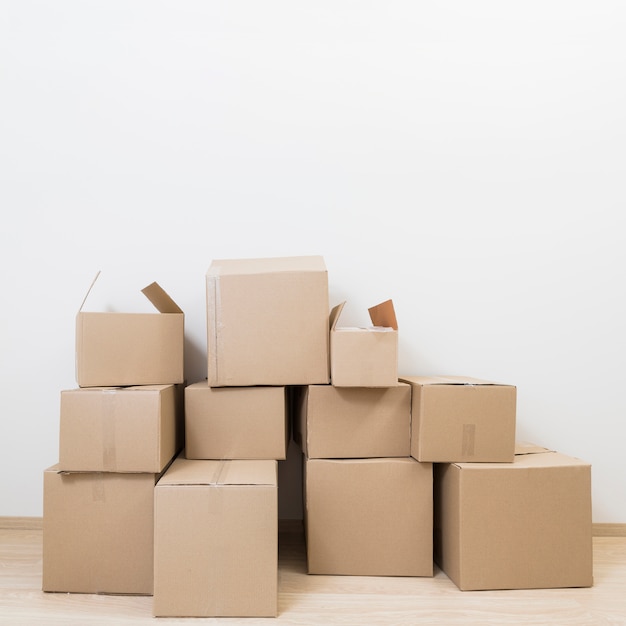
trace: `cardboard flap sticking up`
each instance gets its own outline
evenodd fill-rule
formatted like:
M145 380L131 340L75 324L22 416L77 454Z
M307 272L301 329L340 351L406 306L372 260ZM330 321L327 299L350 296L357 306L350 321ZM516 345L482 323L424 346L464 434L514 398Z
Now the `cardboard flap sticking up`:
M160 313L184 313L167 293L155 282L142 289L142 292L150 301Z
M368 309L372 322L374 326L385 327L390 327L397 331L398 327L395 312L393 305L392 300L388 300Z
M346 303L345 301L335 306L332 310L329 317L329 321L330 331L334 331L336 327L337 322Z
M95 276L90 285L87 291L79 308L79 312L81 311L93 287L101 272L102 271L98 271Z

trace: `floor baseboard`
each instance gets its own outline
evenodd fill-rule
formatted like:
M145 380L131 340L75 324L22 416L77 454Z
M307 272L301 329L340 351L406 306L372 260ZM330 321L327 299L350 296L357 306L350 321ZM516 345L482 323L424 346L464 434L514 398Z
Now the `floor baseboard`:
M41 530L43 526L43 519L40 517L0 517L0 529L31 530ZM592 526L592 533L594 537L622 537L626 536L626 524L618 523L594 523ZM296 532L301 532L303 529L303 522L299 519L279 519L279 531L283 533Z

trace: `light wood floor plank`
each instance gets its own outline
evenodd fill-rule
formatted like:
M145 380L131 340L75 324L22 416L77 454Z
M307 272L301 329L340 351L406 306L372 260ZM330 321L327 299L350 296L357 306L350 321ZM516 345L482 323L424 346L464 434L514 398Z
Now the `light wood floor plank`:
M434 578L406 578L309 576L306 572L305 553L302 533L291 528L281 533L279 567L279 617L274 619L176 619L152 617L152 597L146 597L45 593L41 591L41 561L42 535L39 529L0 529L0 624L15 626L47 625L52 626L128 625L219 624L252 626L274 624L299 626L332 625L458 625L505 625L612 626L626 625L626 537L594 537L594 587L586 589L568 589L462 592L437 568Z

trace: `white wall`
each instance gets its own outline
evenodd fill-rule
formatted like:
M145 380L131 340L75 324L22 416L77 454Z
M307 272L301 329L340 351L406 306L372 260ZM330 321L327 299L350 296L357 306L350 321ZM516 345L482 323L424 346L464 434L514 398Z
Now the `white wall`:
M518 436L592 462L594 522L626 523L626 473L622 459L626 434L625 302L626 9L620 1L440 2L216 2L3 0L0 4L0 288L0 378L2 390L0 429L0 516L41 516L43 469L57 460L59 392L74 387L74 317L92 277L103 270L90 304L126 310L150 310L139 289L156 279L186 311L188 377L205 377L204 274L213 258L322 254L328 267L332 305L346 298L345 323L367 323L365 308L391 296L395 303L401 334L400 370L404 374L466 374L518 385Z

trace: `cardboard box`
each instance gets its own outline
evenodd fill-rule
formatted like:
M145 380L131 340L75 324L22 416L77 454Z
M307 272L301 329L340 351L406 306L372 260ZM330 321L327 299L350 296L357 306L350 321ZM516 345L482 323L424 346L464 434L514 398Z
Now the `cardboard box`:
M87 312L82 310L88 293L76 317L76 377L79 387L102 387L184 383L184 315L182 311L156 282L141 290L160 313Z
M229 387L211 388L205 380L185 387L185 405L186 459L266 459L285 460L289 438L287 392L286 387Z
M305 459L305 521L308 569L309 574L395 576L433 576L433 499L432 464L421 463L409 458L336 460L320 459Z
M463 376L404 376L399 379L412 385L412 428L411 455L419 461L428 462L512 462L514 456L516 420L516 387Z
M398 328L392 301L389 300L369 309L370 317L374 326L365 328L349 327L338 327L338 321L346 302L341 303L332 309L330 316L330 360L332 385L339 387L383 387L396 385L398 381Z
M464 463L435 465L435 560L448 577L462 590L517 589L571 587L587 587L593 584L592 562L591 466L580 460L536 446L519 447L513 463Z
M151 595L153 590L153 554L154 492L157 475L144 473L121 474L117 473L62 473L56 464L44 471L43 546L43 591L56 592Z
M153 610L155 616L236 617L272 617L277 615L278 561L277 482L277 462L268 460L255 461L249 460L189 460L179 456L155 487L155 568Z
M63 471L161 472L182 449L184 440L183 405L183 387L175 385L147 385L134 387L102 388L92 387L61 391L60 407L59 469Z
M213 260L206 276L207 298L208 382L211 387L234 386L325 384L329 382L328 329L329 315L327 272L323 258L319 256L229 260Z
M410 450L411 387L404 383L397 383L396 386L380 388L341 388L328 385L315 385L299 388L299 395L294 418L294 438L308 458L362 458L385 457L409 457Z

